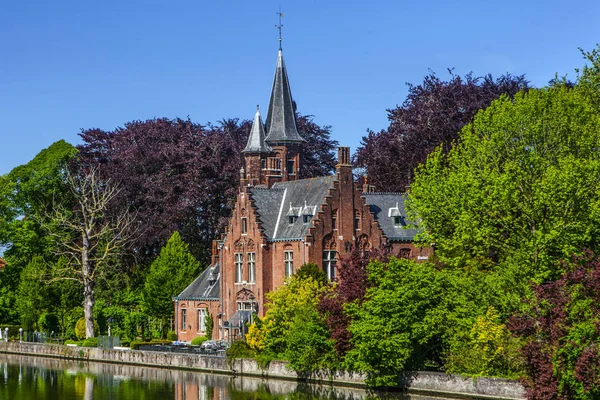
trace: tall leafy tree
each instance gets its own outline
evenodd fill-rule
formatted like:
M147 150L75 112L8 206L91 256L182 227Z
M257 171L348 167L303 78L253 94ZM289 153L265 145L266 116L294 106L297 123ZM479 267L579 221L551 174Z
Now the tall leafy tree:
M3 256L9 264L0 272L0 321L16 323L20 320L15 303L21 272L35 256L44 256L49 262L54 259L52 240L42 231L40 222L44 220L44 205L51 201L69 205L71 198L63 177L67 166L77 153L77 149L62 140L41 151L28 163L17 167L7 174L0 177L0 246L5 248Z
M37 324L38 319L49 306L49 289L47 284L48 276L48 266L42 257L36 256L31 261L22 271L21 275L21 279L17 290L16 305L21 321L23 327L27 330L32 330Z
M425 162L427 155L441 144L446 152L452 143L458 139L460 130L472 121L475 114L490 105L492 101L504 94L512 96L521 90L528 89L528 84L523 75L515 76L508 74L496 79L489 75L477 77L470 73L462 77L449 70L450 76L448 80L444 80L433 73L426 76L421 84L417 85L408 84L409 94L402 105L388 111L389 128L378 132L369 131L367 136L363 137L361 144L354 157L357 165L366 169L370 183L380 190L403 192L412 179L414 169L420 164Z
M172 235L165 246L161 249L160 254L151 265L144 287L142 301L143 309L148 315L161 320L163 327L166 319L174 315L172 297L178 294L186 288L198 275L201 271L200 263L197 260L191 253L187 244L183 242L180 234L176 231Z
M583 89L562 86L516 94L514 100L504 96L475 117L474 122L462 130L459 144L447 153L440 147L430 155L425 166L419 169L409 195L409 206L425 230L423 237L428 243L436 243L436 256L447 265L463 267L474 263L483 268L501 271L495 284L502 291L513 294L516 289L524 290L528 279L534 278L537 282L557 278L562 272L556 261L587 248L598 250L600 229L600 164L600 117L597 106Z

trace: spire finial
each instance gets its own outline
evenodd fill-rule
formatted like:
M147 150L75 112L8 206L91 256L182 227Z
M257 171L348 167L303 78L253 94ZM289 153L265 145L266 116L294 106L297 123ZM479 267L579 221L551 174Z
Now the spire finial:
M283 25L281 20L284 15L281 11L281 7L279 7L279 11L277 12L279 19L279 24L274 26L278 29L279 33L279 50L282 50L282 29Z
M256 107L256 111L259 112L259 106L257 103Z

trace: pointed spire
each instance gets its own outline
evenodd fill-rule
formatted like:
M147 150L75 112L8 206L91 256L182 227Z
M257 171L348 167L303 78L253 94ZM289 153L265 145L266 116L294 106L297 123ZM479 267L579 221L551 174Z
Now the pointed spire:
M278 57L274 80L270 99L266 122L266 127L267 135L266 140L268 144L302 143L306 141L299 134L297 128L293 103L290 87L281 48L278 53Z
M245 153L269 153L273 150L266 144L265 139L265 131L261 116L259 110L258 104L257 107L248 141L246 146L242 152Z

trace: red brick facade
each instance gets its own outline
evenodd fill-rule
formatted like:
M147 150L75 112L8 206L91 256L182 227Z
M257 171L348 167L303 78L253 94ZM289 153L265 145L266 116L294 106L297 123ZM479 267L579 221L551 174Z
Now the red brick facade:
M266 131L257 108L248 142L244 150L245 166L240 172L240 187L223 240L213 242L212 265L215 271L220 271L218 280L219 290L210 292L212 297L202 296L199 292L208 293L211 285L206 285L208 274L195 282L175 300L176 328L180 340L189 341L202 333L198 326L198 310L207 309L214 319L213 336L231 340L239 336L254 312L263 317L265 313L266 294L283 285L287 277L297 271L303 264L314 263L324 269L330 279L335 279L338 260L345 258L353 248L369 249L386 249L396 256L426 260L432 253L432 248L416 248L412 242L416 229L408 229L403 195L398 193L373 193L367 182L360 184L354 182L349 147L339 147L335 176L299 180L304 140L298 133L294 117L293 103L282 54L280 50L267 118Z

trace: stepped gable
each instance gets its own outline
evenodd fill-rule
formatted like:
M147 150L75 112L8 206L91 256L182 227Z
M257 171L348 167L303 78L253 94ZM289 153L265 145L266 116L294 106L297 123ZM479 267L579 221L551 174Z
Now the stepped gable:
M415 225L412 221L407 220L407 213L405 203L406 195L401 193L375 193L364 193L362 195L387 239L391 241L413 241L415 237L421 231L418 229L406 227ZM399 217L399 223L395 224L395 217Z
M267 238L271 241L284 240L302 240L309 232L312 222L333 185L335 175L276 183L271 189L261 188L252 188L252 194L254 202Z
M174 297L173 300L220 300L220 266L217 262L213 267L206 268L192 283L177 296Z

